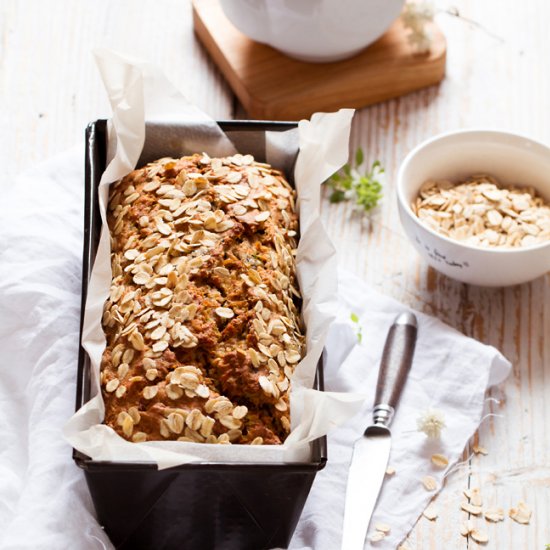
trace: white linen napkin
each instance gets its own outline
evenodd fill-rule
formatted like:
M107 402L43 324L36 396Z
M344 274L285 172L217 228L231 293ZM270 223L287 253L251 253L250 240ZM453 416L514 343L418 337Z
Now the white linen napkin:
M39 166L14 181L1 180L0 192L8 208L4 209L0 232L0 427L3 444L0 448L0 548L5 549L75 550L112 549L111 543L95 520L91 500L81 471L74 465L61 431L74 408L78 343L82 231L83 176L82 147ZM390 461L397 473L386 481L372 522L384 522L393 527L389 536L374 547L378 549L394 548L406 535L433 494L428 494L419 481L427 473L440 481L444 472L431 469L429 457L434 452L442 452L454 463L480 422L486 388L505 379L511 365L493 348L475 342L430 317L419 314L419 335L414 364L393 425L393 446ZM326 390L364 392L366 400L363 412L329 436L328 466L318 474L290 547L294 549L333 550L340 547L346 480L352 444L369 422L377 371L386 333L396 314L404 309L399 303L373 291L350 273L340 272L339 316L329 335L325 382ZM416 417L430 405L444 412L447 426L438 445L427 445L425 436L416 431ZM359 316L363 335L361 344L356 340L356 325L349 320L352 311Z
M503 382L512 366L496 349L466 337L433 317L416 312L418 320L418 338L412 367L391 427L392 443L389 465L395 469L395 474L385 478L370 525L383 523L391 527L390 533L381 541L370 543L367 539L365 549L394 550L412 528L421 513L441 487L445 471L458 461L467 443L481 421L487 387ZM370 423L379 364L388 329L397 315L407 309L402 304L373 290L351 273L339 271L339 309L337 321L333 325L326 345L328 356L325 372L326 390L342 392L363 392L366 396L365 409L345 425L328 436L328 464L317 476L290 546L293 550L331 550L340 549L347 478L353 445ZM417 431L417 418L430 407L443 413L446 425L439 440L428 440L425 434ZM430 459L433 453L444 454L450 461L446 470L434 467ZM435 477L438 486L435 492L427 492L421 481L426 474ZM351 322L351 312L358 316L359 323ZM357 334L360 326L362 336L359 344ZM367 535L375 532L372 526Z
M3 204L0 227L0 547L4 550L36 549L47 550L113 548L105 534L94 518L92 502L81 471L73 464L70 447L62 436L62 427L74 411L79 330L83 221L83 145L15 178L0 177L0 194Z

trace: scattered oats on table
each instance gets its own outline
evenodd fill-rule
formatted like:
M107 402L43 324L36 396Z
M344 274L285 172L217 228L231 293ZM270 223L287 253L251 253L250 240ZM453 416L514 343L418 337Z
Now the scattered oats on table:
M472 504L468 502L462 502L461 505L461 509L466 512L473 515L480 515L482 511L482 510L481 506L477 506Z
M428 520L433 521L438 517L438 511L436 507L434 502L431 502L426 508L423 512L423 516L427 518Z
M482 499L481 494L479 488L468 488L463 491L463 493L469 500L472 505L477 506L482 506Z
M478 445L474 445L472 448L474 454L488 455L488 453L487 449L483 447Z
M373 543L375 543L383 540L386 536L385 532L379 531L375 531L375 532L371 534L368 536L368 540Z
M476 528L472 520L468 520L461 524L460 531L461 535L466 537L469 536L476 542L483 544L489 541L488 536L482 529Z
M436 466L439 468L445 468L448 466L449 462L448 458L445 456L441 454L436 453L431 456L431 462Z
M427 491L435 491L437 488L437 483L436 479L431 476L426 476L422 478L422 483L424 487Z
M518 503L516 508L511 508L509 511L509 517L518 523L523 524L529 524L531 518L532 512L526 503L522 501L518 502Z
M388 534L390 533L391 529L392 528L388 525L383 523L379 523L375 524L375 530L378 531L379 531L387 535Z
M489 508L485 510L484 511L484 516L487 521L494 522L499 522L504 520L505 515L504 514L504 510L501 508L497 507L495 508Z
M474 528L474 524L472 520L468 520L466 521L461 523L460 530L461 535L465 537L469 535Z
M474 528L469 533L471 537L475 542L483 544L484 543L488 542L489 539L487 534L482 530L478 528Z
M449 238L474 246L488 248L514 248L530 246L550 241L550 204L540 197L532 187L503 186L493 177L486 175L475 175L456 185L448 181L428 181L423 184L417 197L411 205L413 211L424 225Z

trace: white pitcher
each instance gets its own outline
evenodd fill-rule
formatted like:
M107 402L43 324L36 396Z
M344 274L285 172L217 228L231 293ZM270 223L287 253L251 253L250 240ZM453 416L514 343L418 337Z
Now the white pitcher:
M232 23L242 32L253 40L270 45L291 57L310 62L327 62L340 60L355 55L382 35L399 15L405 0L221 0L223 11Z

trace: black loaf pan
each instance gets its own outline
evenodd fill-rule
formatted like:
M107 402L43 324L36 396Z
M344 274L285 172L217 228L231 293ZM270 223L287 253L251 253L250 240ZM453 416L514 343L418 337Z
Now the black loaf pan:
M73 456L75 463L83 469L99 521L117 549L132 550L210 549L237 550L257 550L288 546L316 474L327 463L326 438L322 437L311 443L311 461L306 463L193 463L159 471L154 463L138 463L95 461L74 449ZM90 124L86 130L85 209L81 325L90 274L98 245L101 222L99 214L97 188L106 165L107 125L104 119ZM229 121L218 123L242 151L246 152L245 144L257 139L266 131L285 131L296 127L296 123L276 123ZM81 346L79 353L76 410L90 399L90 360ZM322 363L317 370L316 388L323 389Z

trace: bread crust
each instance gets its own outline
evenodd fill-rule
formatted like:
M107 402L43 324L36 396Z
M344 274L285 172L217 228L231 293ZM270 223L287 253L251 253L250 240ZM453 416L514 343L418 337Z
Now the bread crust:
M177 159L163 158L134 171L111 187L108 209L108 222L111 235L112 286L104 308L103 326L107 342L101 365L101 387L105 405L105 423L129 441L176 440L213 443L282 444L289 432L289 378L304 352L304 337L299 314L300 298L296 277L295 258L298 223L295 206L295 192L280 172L246 154L218 159L198 154Z

